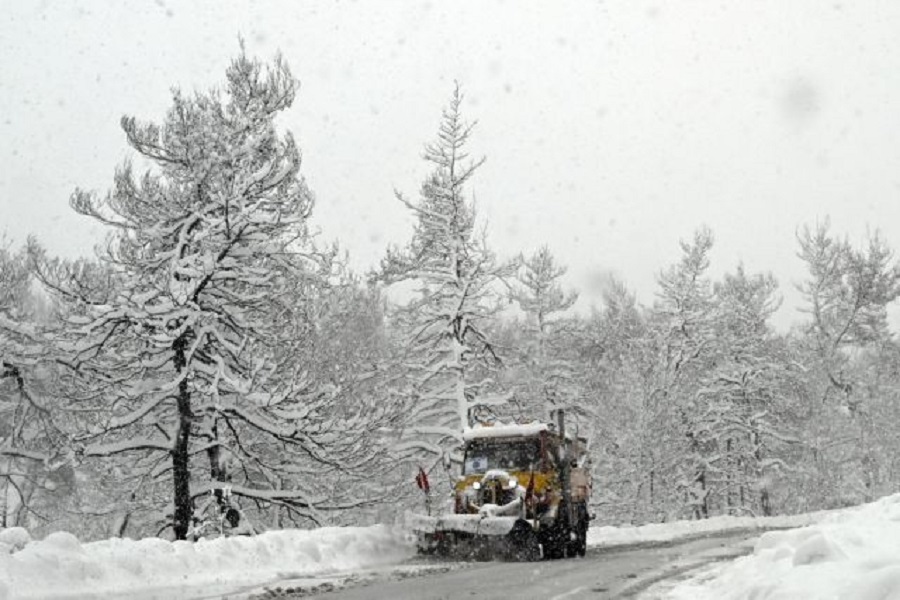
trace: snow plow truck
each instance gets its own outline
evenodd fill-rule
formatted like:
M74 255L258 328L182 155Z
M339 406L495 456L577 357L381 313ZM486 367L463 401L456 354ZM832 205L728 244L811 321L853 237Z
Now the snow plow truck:
M487 559L508 558L523 560L552 559L585 555L590 516L588 505L592 488L590 465L586 439L566 433L564 415L560 409L556 424L542 423L477 425L463 431L464 451L461 473L456 479L453 491L453 513L439 516L409 515L422 552Z

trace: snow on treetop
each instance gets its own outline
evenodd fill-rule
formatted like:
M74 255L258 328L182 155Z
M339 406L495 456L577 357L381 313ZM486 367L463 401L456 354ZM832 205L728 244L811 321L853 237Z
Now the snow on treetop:
M465 428L463 432L463 440L468 441L475 439L510 437L524 437L537 436L540 432L549 430L548 424L534 421L530 423L518 424L513 423L507 424L499 422L496 424L477 424L471 428Z

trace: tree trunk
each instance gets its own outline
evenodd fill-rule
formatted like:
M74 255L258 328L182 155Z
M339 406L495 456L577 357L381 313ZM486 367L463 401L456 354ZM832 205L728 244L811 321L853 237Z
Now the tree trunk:
M173 526L176 540L185 540L190 527L193 510L193 503L190 490L189 451L189 442L192 418L190 395L187 378L183 377L179 385L177 398L178 426L172 451L174 495L174 521ZM187 341L183 334L173 342L174 358L174 364L177 374L182 375L186 367L186 359L185 352Z
M698 518L705 519L709 517L709 496L707 489L706 473L705 469L700 469L697 479L700 485L702 501L699 508L699 514Z
M770 501L770 497L768 489L763 488L760 492L760 503L763 515L767 517L772 515L771 505Z
M726 442L726 487L725 498L726 514L731 515L735 514L733 497L734 497L735 470L732 451L733 447L732 439L728 438Z
M759 496L760 506L763 516L772 516L771 504L769 491L767 487L769 483L764 480L762 466L762 451L760 435L754 423L754 430L752 434L752 442L754 450L755 472L756 484L759 489Z
M210 477L215 486L213 493L216 499L217 506L221 511L225 503L223 489L218 483L227 481L227 474L221 463L221 448L217 445L212 445L207 451L210 468ZM218 440L218 430L217 423L214 418L213 423L210 429L211 438L210 443L215 444Z
M8 526L8 516L10 485L11 470L12 459L7 457L4 461L4 470L6 474L4 480L5 485L2 496L2 514L0 514L0 529L7 528Z
M458 323L455 327L457 331L455 336L452 341L453 359L453 375L455 378L454 388L454 393L457 406L457 413L460 420L460 432L473 424L470 415L470 410L465 393L465 368L463 364L463 345L459 338L461 334Z

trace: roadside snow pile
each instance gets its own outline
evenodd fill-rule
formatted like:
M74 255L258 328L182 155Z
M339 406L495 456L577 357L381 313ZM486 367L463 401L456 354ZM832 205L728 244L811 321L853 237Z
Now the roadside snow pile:
M666 542L718 533L725 533L733 531L750 531L796 527L812 524L824 519L828 512L819 512L807 514L769 517L743 517L723 516L700 520L683 521L637 526L605 526L589 528L587 542L589 547L610 547L645 543Z
M670 589L665 597L670 599L713 600L783 600L795 598L810 600L900 600L900 493L864 506L838 511L822 519L819 524L786 531L765 533L758 541L753 554L707 571Z
M32 541L23 528L0 529L0 600L100 597L111 594L135 597L185 598L197 595L208 595L288 577L303 577L379 566L403 561L415 552L415 547L403 532L380 525L366 528L325 528L314 530L285 530L268 532L252 537L231 537L195 542L170 542L155 538L139 540L113 539L82 544L70 533L56 532L41 541Z

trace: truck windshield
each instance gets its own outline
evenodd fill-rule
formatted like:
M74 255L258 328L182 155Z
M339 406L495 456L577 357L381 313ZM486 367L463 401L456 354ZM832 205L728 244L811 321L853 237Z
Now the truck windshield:
M524 471L533 467L537 468L540 458L540 443L538 439L509 440L489 439L472 441L466 446L463 473L465 475L484 473L492 469L499 469L509 471Z

